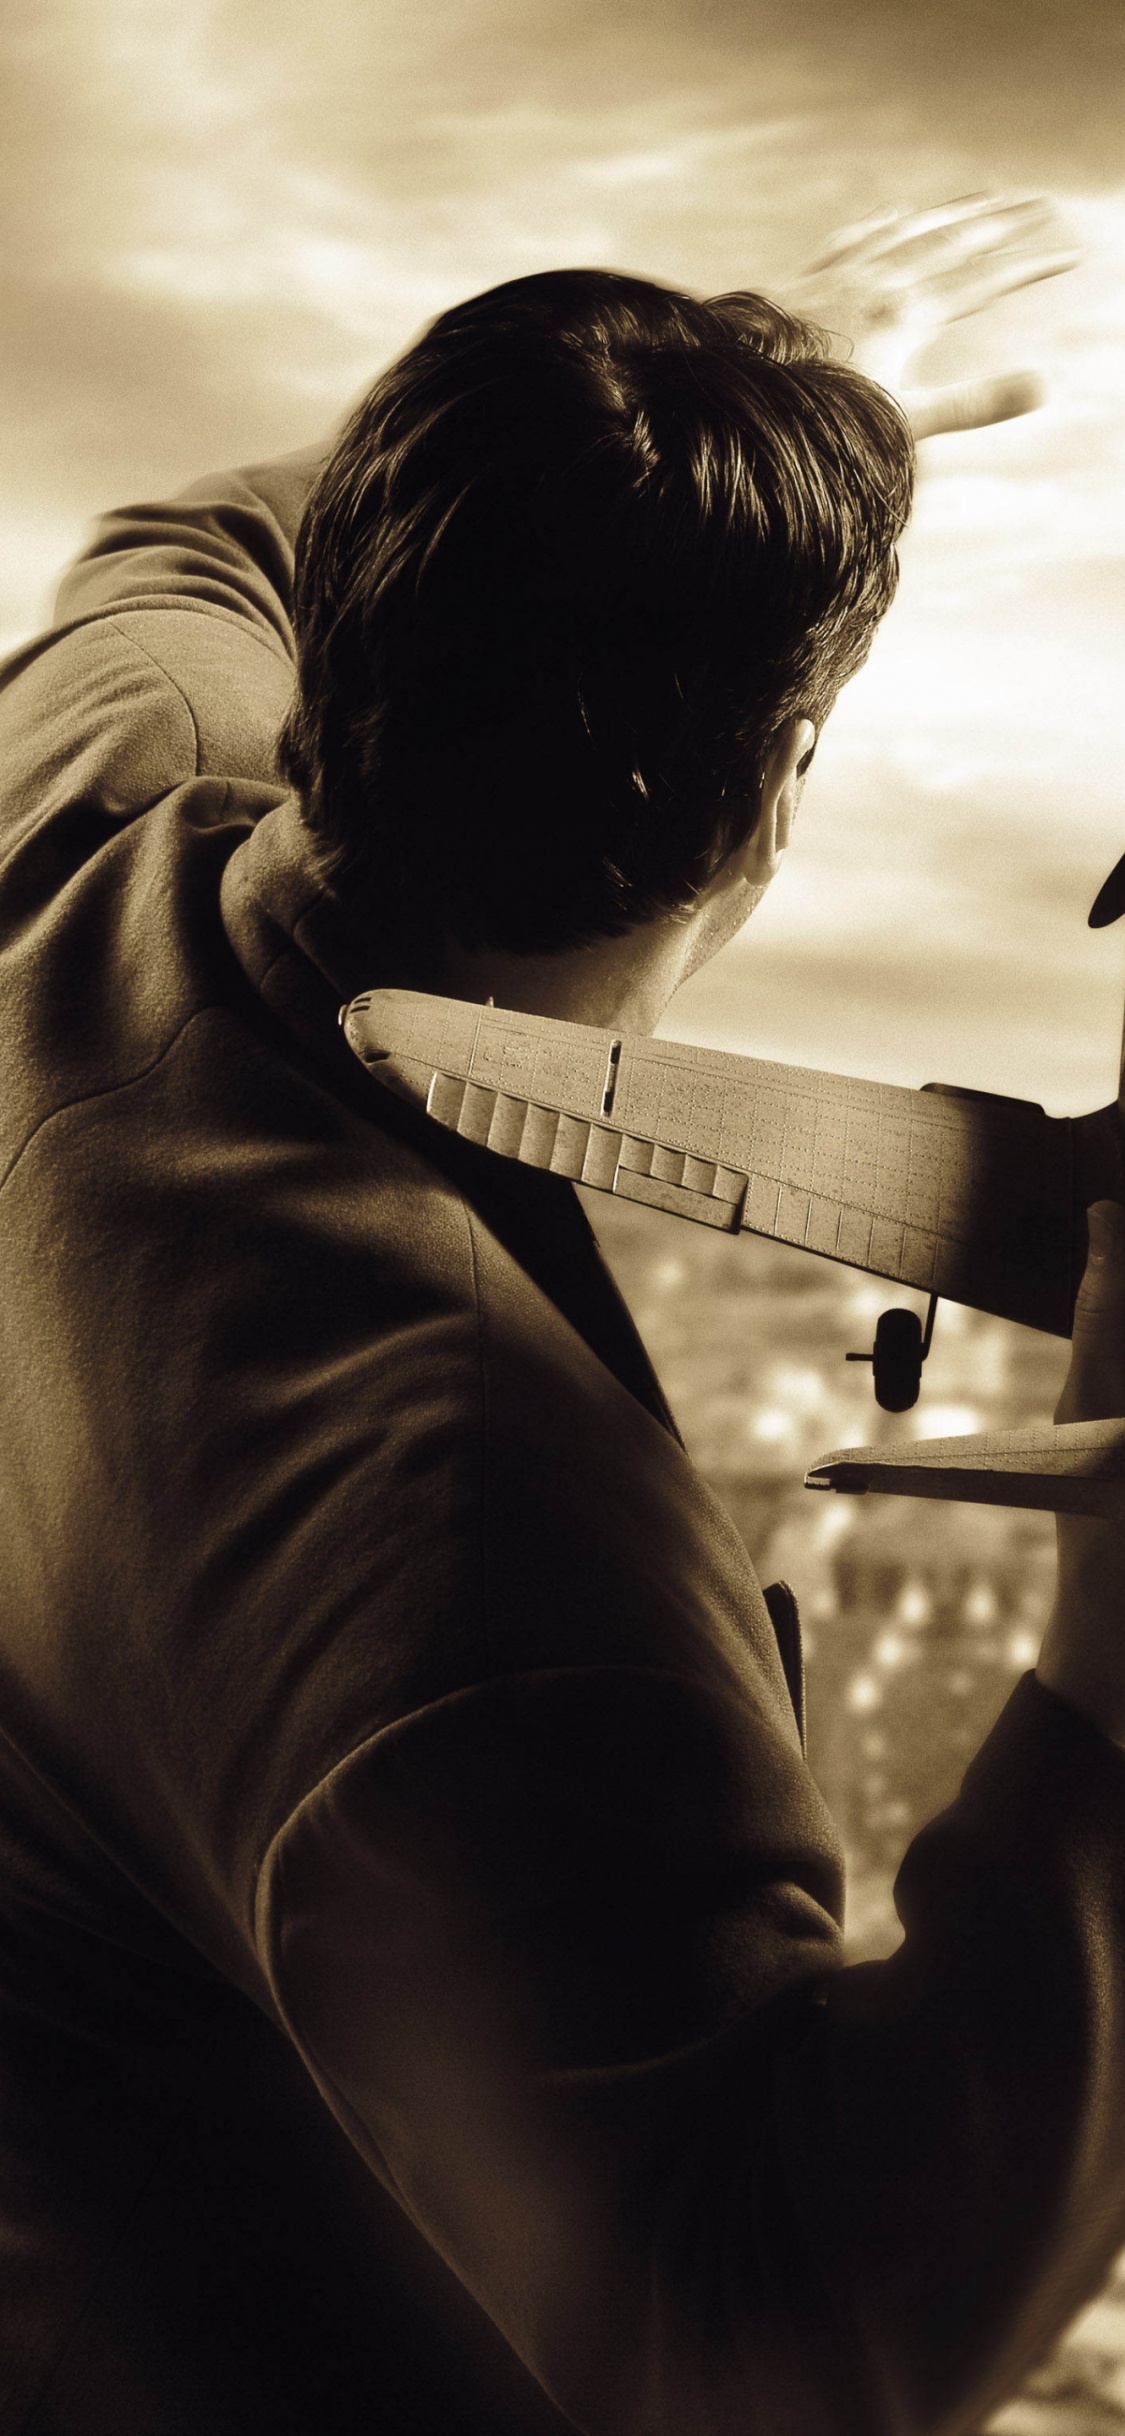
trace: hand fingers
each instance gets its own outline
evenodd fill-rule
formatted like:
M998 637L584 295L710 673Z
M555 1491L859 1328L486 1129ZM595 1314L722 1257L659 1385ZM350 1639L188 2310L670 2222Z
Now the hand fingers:
M917 278L931 262L936 270L948 265L951 257L968 261L1029 244L1049 229L1059 230L1055 207L1045 198L1009 201L988 197L958 201L926 212L910 215L871 240L871 255Z
M1082 258L1076 250L1061 249L1024 259L1010 257L979 264L966 261L931 274L924 284L940 303L944 320L959 319L981 310L1004 295L1051 278L1077 267Z
M951 250L969 257L1030 240L1034 234L1056 223L1055 207L1045 196L1003 199L985 194L959 198L918 213L883 212L841 231L808 270L810 276L829 269L836 271L849 256L858 267L889 263L914 278L931 258L935 264L947 264Z
M1002 200L987 194L972 194L914 213L887 208L839 231L809 267L809 275L837 266L845 256L867 262L949 241L951 232L968 229L976 246L990 241L981 234L981 222L1006 231L1028 219L1046 217L1051 209L1044 198Z
M1056 1416L1060 1420L1109 1418L1125 1414L1125 1211L1119 1203L1101 1200L1088 1211L1089 1252L1076 1303L1070 1368Z
M882 234L902 227L902 218L897 210L888 208L839 230L829 241L824 249L807 267L802 277L813 277L826 270L835 270L842 258L850 255L859 258L865 256Z
M931 261L938 267L948 262L951 256L967 260L979 259L998 252L1027 247L1050 230L1059 231L1053 206L1041 197L1031 202L1007 203L992 199L969 207L953 205L931 213L915 215L902 223L898 241L891 250L914 275Z
M1044 401L1045 389L1039 374L1028 371L935 388L907 391L902 401L916 441L940 433L982 428L1035 411Z

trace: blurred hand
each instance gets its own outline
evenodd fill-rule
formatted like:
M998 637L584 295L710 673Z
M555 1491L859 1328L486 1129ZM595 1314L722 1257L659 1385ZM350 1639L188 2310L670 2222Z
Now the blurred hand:
M911 360L945 325L979 311L1006 294L1075 267L1079 254L1063 243L1051 204L1043 198L1010 201L971 196L908 217L889 211L839 233L823 254L784 295L784 304L848 342L854 364L899 398L919 439L937 432L980 427L1028 412L1043 400L1039 376L1022 371L938 388L910 388L903 377Z
M1120 1515L1108 1520L1058 1515L1058 1592L1036 1669L1040 1679L1117 1740L1125 1743L1125 1496ZM1117 1202L1097 1202L1089 1212L1090 1250L1076 1306L1070 1368L1054 1418L1061 1421L1125 1417L1125 1209Z

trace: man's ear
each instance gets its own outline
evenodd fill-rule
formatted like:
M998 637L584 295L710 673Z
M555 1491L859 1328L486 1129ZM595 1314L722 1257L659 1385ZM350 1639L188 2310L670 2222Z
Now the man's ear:
M807 717L794 717L779 730L771 748L763 780L758 821L744 851L744 877L753 884L764 887L774 875L790 839L805 776L812 759L817 740L817 729Z

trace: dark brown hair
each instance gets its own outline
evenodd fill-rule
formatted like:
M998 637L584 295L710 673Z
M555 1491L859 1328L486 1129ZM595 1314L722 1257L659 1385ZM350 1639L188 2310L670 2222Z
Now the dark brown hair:
M313 495L299 536L296 602L300 692L282 741L282 762L349 904L387 940L446 929L464 945L547 951L608 935L690 900L755 825L763 766L780 725L798 713L821 723L844 680L860 665L898 578L895 545L909 511L914 458L908 429L892 399L851 368L828 360L823 335L749 292L705 302L623 274L575 269L516 280L448 311L377 383L353 415Z

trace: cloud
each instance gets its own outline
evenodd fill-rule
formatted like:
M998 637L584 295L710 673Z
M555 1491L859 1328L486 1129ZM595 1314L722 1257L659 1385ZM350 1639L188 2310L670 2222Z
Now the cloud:
M527 10L450 0L421 12L395 0L370 10L358 0L280 0L269 12L218 0L47 0L34 22L1 38L9 101L0 190L8 237L0 295L6 326L8 410L32 396L45 456L55 430L77 483L72 434L87 398L90 469L152 461L161 418L152 389L166 360L164 430L211 430L235 449L303 436L318 397L333 405L445 302L494 280L563 259L609 260L706 287L782 280L833 223L883 200L970 183L982 168L949 104L965 83L957 44L937 45L906 10L892 41L880 6L630 6L572 12L547 0ZM976 49L990 63L1000 28L984 10ZM1020 45L1017 84L1036 43ZM106 415L111 366L118 412Z

